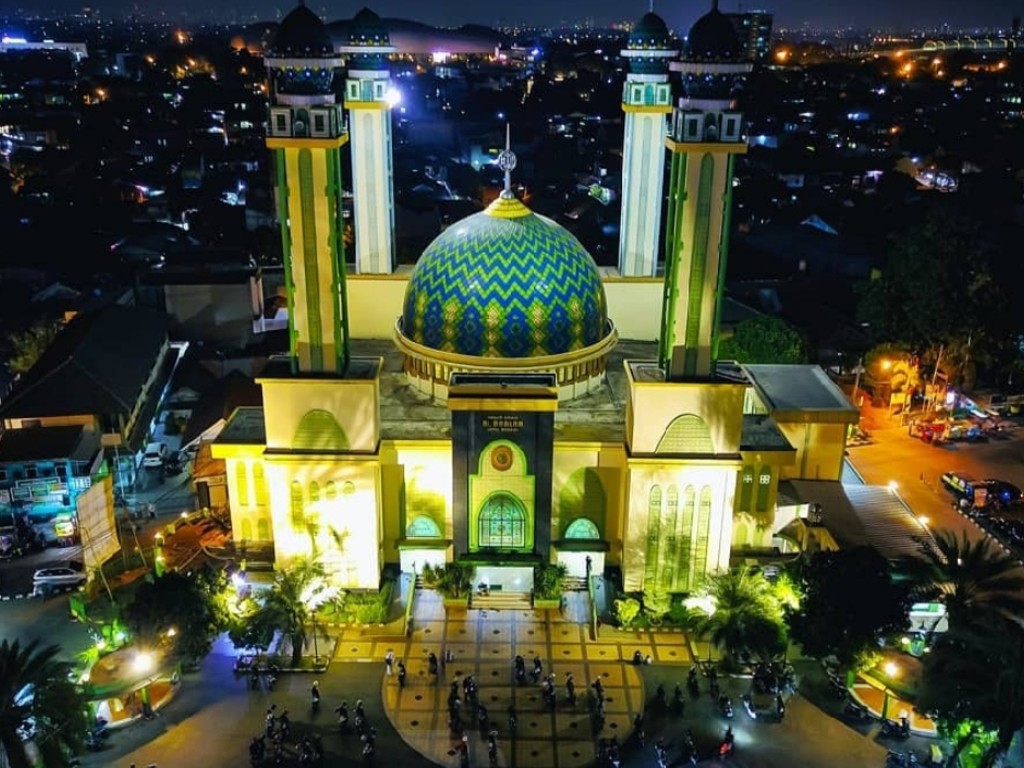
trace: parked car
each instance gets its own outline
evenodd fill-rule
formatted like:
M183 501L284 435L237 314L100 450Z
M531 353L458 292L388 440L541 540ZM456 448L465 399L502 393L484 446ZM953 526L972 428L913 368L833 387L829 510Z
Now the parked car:
M996 500L1003 507L1018 505L1022 504L1022 492L1019 487L1009 482L996 479L987 479L982 481L988 488L989 498Z
M33 585L35 589L62 587L73 587L83 585L87 580L86 573L67 567L55 567L36 570L33 576Z
M163 443L159 442L150 442L146 447L142 463L145 468L159 468L163 466L168 454L167 446Z

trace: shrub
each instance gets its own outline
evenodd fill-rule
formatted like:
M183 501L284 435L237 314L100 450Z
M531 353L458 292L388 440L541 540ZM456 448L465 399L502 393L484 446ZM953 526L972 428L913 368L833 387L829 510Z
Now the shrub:
M567 567L561 563L536 566L534 576L534 594L537 599L546 600L552 600L559 599L564 591L563 584L568 572Z
M422 576L425 585L436 590L446 599L459 599L467 596L472 589L475 572L475 567L467 564L452 562L439 567L424 566Z
M614 600L614 612L616 620L622 628L631 628L640 616L641 609L641 605L638 600L631 598Z

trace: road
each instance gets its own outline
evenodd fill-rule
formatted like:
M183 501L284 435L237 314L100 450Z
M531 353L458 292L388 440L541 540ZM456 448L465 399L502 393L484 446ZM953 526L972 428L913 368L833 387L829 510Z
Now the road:
M942 487L939 478L943 472L954 470L980 479L993 478L1005 480L1024 488L1024 425L988 441L977 443L955 442L935 446L909 436L907 427L900 426L897 419L888 417L884 409L875 409L864 406L862 422L871 434L873 442L864 446L849 447L848 454L851 462L868 484L885 485L896 480L899 493L916 515L925 515L931 528L966 532L973 539L980 539L986 535L971 521L953 509L953 499Z
M159 475L153 471L141 471L136 486L136 491L130 499L131 508L136 509L152 503L156 518L144 517L136 522L139 530L133 531L130 523L123 521L125 509L118 507L115 511L119 518L122 547L129 556L137 558L136 552L139 547L148 555L152 550L154 535L183 512L194 512L195 504L188 473L183 473L162 483L158 482ZM8 597L32 593L32 574L39 568L59 566L82 560L81 545L63 548L53 547L0 564L0 596ZM168 543L168 557L196 549L196 537L186 530Z
M47 599L37 598L0 602L0 639L17 640L24 644L37 640L46 645L57 644L62 648L61 658L70 661L93 642L85 626L70 618L67 595Z

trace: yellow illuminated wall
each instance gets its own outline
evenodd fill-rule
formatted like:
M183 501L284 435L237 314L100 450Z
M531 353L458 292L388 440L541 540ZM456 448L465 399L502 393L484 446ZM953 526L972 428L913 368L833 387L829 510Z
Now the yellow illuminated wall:
M452 511L452 459L450 443L438 441L436 445L428 447L413 445L405 449L401 443L396 444L396 456L402 472L403 488L403 507L398 530L387 532L390 538L428 538L432 527L436 528L439 537L449 539L453 536Z
M271 517L269 488L262 456L254 456L244 458L225 458L226 476L230 506L233 537L236 542L271 542L274 537Z
M837 423L789 423L779 420L778 425L781 431L796 449L796 457L793 463L781 469L781 479L841 480L847 424Z
M271 450L316 450L324 452L377 452L379 439L379 389L377 378L360 379L262 379L267 445Z
M308 457L282 455L266 457L265 468L270 495L277 568L286 568L298 557L312 558L322 563L341 588L378 589L382 564L380 552L381 527L379 506L380 488L379 462L375 459Z
M629 464L627 525L623 545L623 586L626 591L652 591L675 592L693 590L705 574L728 567L732 538L732 520L736 475L736 463L708 464L631 460Z
M633 383L630 368L626 367L631 380L630 396L627 406L627 442L631 455L679 453L724 454L738 454L742 429L742 414L745 386L741 384L686 382L660 383ZM687 436L696 437L702 430L708 434L708 441L700 441L701 450L684 450Z

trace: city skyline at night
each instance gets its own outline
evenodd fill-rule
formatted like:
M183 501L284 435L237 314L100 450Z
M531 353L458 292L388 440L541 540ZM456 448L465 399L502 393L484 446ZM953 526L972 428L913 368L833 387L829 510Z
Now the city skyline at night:
M721 5L723 12L739 12L760 9L774 13L778 27L793 29L808 28L819 30L855 28L892 31L903 30L997 31L1010 29L1014 17L1022 14L1019 5L1009 0L989 0L979 3L966 4L945 0L927 3L918 1L895 4L878 0L846 5L812 3L808 0L774 0L770 3L746 3L729 0ZM638 2L626 6L607 0L583 4L554 4L538 0L528 0L500 9L467 0L452 0L427 6L407 0L381 0L371 6L381 17L403 18L441 26L484 25L496 28L522 26L555 27L579 25L601 27L631 22L646 9L648 3ZM215 8L184 0L167 3L99 3L88 7L100 18L114 20L135 17L151 20L208 20L241 22L278 20L291 9L291 4L263 1L244 6L224 4ZM5 14L8 34L13 19L35 19L72 14L84 9L77 0L53 0L48 7L9 7ZM680 36L705 9L706 2L655 3L654 8ZM328 21L353 17L364 3L316 3L310 3L310 8Z

